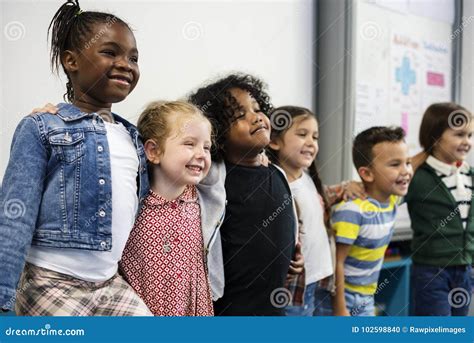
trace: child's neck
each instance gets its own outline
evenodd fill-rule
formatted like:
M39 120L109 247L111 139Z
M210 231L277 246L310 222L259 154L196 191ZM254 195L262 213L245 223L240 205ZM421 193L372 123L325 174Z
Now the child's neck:
M250 167L256 167L261 166L262 163L260 154L256 154L256 155L251 153L243 155L238 154L234 154L228 153L226 157L226 160L231 163L237 165L245 166Z
M378 189L372 185L368 184L365 184L366 192L368 196L376 200L380 203L385 203L389 202L391 194L387 194Z
M88 113L92 113L94 112L99 114L100 116L104 121L113 123L114 121L113 116L111 112L111 104L96 104L80 99L75 99L73 103L76 107L77 107L83 112Z
M303 169L301 168L296 168L292 167L285 163L280 163L280 167L284 170L288 180L290 183L298 179L302 176L303 172Z
M161 172L160 167L155 167L153 171L153 179L151 189L162 197L169 201L175 200L185 191L186 185L179 184L181 185L176 184L175 180L171 179Z
M441 154L436 150L434 150L432 154L432 156L438 160L447 164L454 165L456 165L458 161L448 160Z

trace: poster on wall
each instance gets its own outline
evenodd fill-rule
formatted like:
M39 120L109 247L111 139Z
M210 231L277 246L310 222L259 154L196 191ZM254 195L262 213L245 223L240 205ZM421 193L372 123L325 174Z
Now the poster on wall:
M406 133L410 151L416 149L416 145L418 134L417 130L420 119L420 115L422 110L421 99L422 85L421 87L422 71L422 64L421 41L418 39L406 34L396 32L392 32L390 46L390 95L390 106L392 113L396 113L400 119L400 124Z
M405 130L409 147L411 152L417 152L420 148L418 144L418 132L425 109L434 102L451 101L451 55L450 46L432 40L414 37L410 35L394 31L391 36L390 49L391 58L390 77L390 84L391 90L390 105L392 112L397 114L400 119L400 124Z
M451 56L450 45L440 42L428 40L423 40L422 44L422 48L424 64L424 70L422 83L423 87L422 96L422 107L424 109L434 102L450 101L451 97Z

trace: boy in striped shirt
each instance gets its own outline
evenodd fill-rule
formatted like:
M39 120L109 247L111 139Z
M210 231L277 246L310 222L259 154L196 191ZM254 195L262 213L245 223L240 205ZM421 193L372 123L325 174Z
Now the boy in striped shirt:
M332 216L333 227L336 233L336 293L333 304L335 315L369 316L374 315L374 295L376 291L378 279L383 262L384 254L392 235L396 212L401 197L406 194L413 172L404 133L400 127L372 127L360 133L355 139L353 145L353 162L365 186L367 195L366 199L356 199L340 203L336 208Z

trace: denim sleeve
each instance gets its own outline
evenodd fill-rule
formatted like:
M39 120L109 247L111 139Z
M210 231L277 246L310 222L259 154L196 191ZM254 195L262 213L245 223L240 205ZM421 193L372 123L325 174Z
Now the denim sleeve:
M48 153L41 138L39 128L40 118L36 117L25 117L19 124L14 134L10 153L10 157L0 190L0 307L9 309L13 309L15 298L15 292L25 261L26 255L31 244L42 196L44 182L48 160Z

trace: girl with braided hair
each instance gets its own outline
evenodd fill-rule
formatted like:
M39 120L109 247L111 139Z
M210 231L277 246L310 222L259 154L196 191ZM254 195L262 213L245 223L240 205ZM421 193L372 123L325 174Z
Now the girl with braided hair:
M66 103L58 104L58 114L41 113L26 117L19 123L13 139L10 158L0 192L0 202L5 210L0 213L0 308L11 311L15 306L18 315L115 315L152 315L146 305L117 272L120 259L141 202L149 190L144 149L136 128L126 120L111 111L112 104L122 101L133 91L139 79L138 52L134 36L129 26L121 19L111 14L99 12L82 11L77 1L67 1L56 12L49 27L51 42L51 65L56 70L61 66L67 77Z

